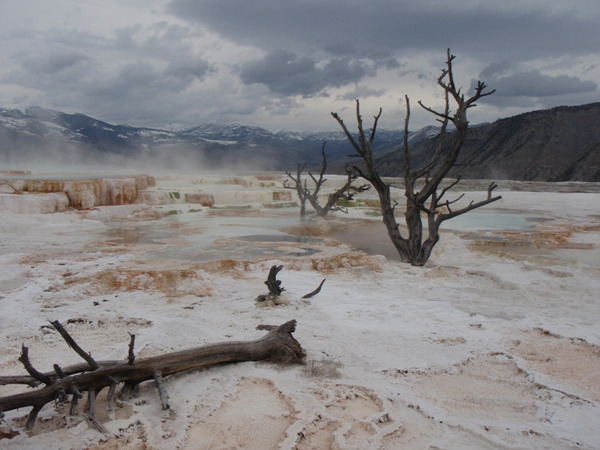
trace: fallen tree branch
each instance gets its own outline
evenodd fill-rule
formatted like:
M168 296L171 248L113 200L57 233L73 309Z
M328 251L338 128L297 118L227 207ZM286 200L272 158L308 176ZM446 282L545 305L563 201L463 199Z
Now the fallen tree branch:
M42 374L48 377L50 385L31 391L0 398L0 417L7 411L25 407L32 407L25 428L31 429L40 410L46 404L71 394L71 414L76 414L78 399L82 397L81 392L88 391L88 415L86 419L99 429L95 415L95 398L102 389L109 387L109 403L111 407L117 383L124 383L124 390L130 391L146 380L154 380L159 390L163 408L169 408L168 397L162 381L163 377L183 372L225 363L266 360L290 363L302 363L306 353L292 335L296 326L296 321L292 320L279 326L258 326L269 331L265 336L257 340L245 342L226 342L203 346L153 357L141 358L131 361L130 357L121 361L98 361L96 369L92 370L89 363L68 367L60 371L64 377L59 377L55 371ZM35 376L3 377L5 382L19 380L19 384L42 384Z
M302 297L304 299L310 298L316 295L320 292L323 285L326 280L324 278L317 288L313 291L307 294Z
M168 394L161 375L159 372L155 372L153 375L159 394L161 401L163 411L170 409L169 398Z
M59 321L50 322L54 328L58 331L69 346L89 364L91 370L95 370L99 367L96 361L92 358L91 354L85 352L74 340L64 328Z

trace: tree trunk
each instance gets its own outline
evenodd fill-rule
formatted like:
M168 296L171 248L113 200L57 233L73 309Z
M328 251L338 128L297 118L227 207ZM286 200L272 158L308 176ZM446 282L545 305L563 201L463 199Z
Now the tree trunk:
M167 397L161 378L178 373L225 363L266 360L294 363L301 362L305 356L304 350L292 335L297 322L293 320L279 326L260 326L256 329L269 330L268 334L261 339L247 342L227 342L209 345L147 358L136 359L132 364L130 360L118 361L105 361L97 362L98 367L94 370L87 364L72 366L63 371L59 368L44 374L36 373L42 377L0 377L0 384L35 384L37 378L40 383L45 376L48 383L45 387L32 391L0 398L0 413L7 411L29 406L33 407L28 424L28 428L32 427L39 410L47 403L64 398L66 394L72 394L76 405L75 397L79 397L83 391L93 392L95 396L90 396L90 409L93 410L94 397L105 387L111 387L112 393L117 383L125 383L125 387L132 388L145 380L155 380L165 406Z

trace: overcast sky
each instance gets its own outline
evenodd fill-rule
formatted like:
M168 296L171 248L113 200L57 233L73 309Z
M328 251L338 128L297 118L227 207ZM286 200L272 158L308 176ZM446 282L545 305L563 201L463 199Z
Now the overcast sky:
M379 106L383 107L382 128L402 128L406 93L413 104L411 130L435 122L429 114L418 110L417 99L435 107L441 106L442 92L435 86L449 46L455 55L455 79L467 89L479 78L498 91L470 111L470 122L479 123L536 109L600 101L600 0L421 0L417 1L397 0L108 0L8 0L0 2L0 107L36 105L72 113L79 112L115 124L164 128L187 126L209 121L262 126L269 130L334 130L338 126L328 113L336 111L349 122L353 120L354 99L359 97L365 117L375 114Z

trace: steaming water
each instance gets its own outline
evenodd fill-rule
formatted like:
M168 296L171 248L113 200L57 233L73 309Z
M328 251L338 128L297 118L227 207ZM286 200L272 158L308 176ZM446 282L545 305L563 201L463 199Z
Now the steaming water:
M0 172L0 180L49 180L84 180L123 177L131 177L135 176L130 170L124 171L112 170L109 172L102 171L94 172L66 172L62 173L58 172L43 172L21 173Z
M280 230L289 227L311 224L310 219L301 220L296 211L284 212L261 211L257 218L255 211L222 211L217 214L193 213L179 214L144 224L117 221L109 224L110 229L102 234L105 239L115 244L134 245L144 245L146 249L141 257L146 259L168 259L186 261L207 261L227 258L250 259L264 257L298 257L307 256L320 252L319 246L325 243L325 239L293 235ZM465 215L448 222L446 229L457 233L466 238L504 241L503 237L493 234L499 231L532 231L537 223L550 220L545 216L513 212L478 212ZM398 259L398 254L390 244L385 227L381 221L339 221L329 237L370 254L383 255L390 259ZM572 249L568 257L573 258L580 250Z
M102 234L105 239L116 244L135 245L139 244L150 245L156 248L145 251L142 257L146 259L167 259L196 262L216 260L228 258L249 259L264 257L298 257L311 255L319 252L318 244L325 243L324 239L292 235L279 230L283 228L302 224L297 214L283 215L273 215L268 217L226 216L188 213L169 217L162 220L141 225L133 225L129 222L116 221L109 224L111 228Z
M461 231L524 231L532 229L538 223L551 220L551 219L543 216L512 212L469 212L469 213L459 216L445 222L442 226L443 229Z

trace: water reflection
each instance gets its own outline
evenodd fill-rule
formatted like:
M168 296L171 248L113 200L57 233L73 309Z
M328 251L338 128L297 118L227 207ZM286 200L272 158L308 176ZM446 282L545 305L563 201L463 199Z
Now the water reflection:
M538 223L553 220L548 217L515 212L475 212L466 214L445 222L442 226L442 230L457 232L461 237L472 240L503 242L509 242L502 236L493 233L501 231L532 231ZM399 255L391 243L384 224L379 221L368 221L360 222L354 221L336 226L330 235L334 239L366 253L382 255L389 259L400 260ZM407 235L406 230L402 234Z

